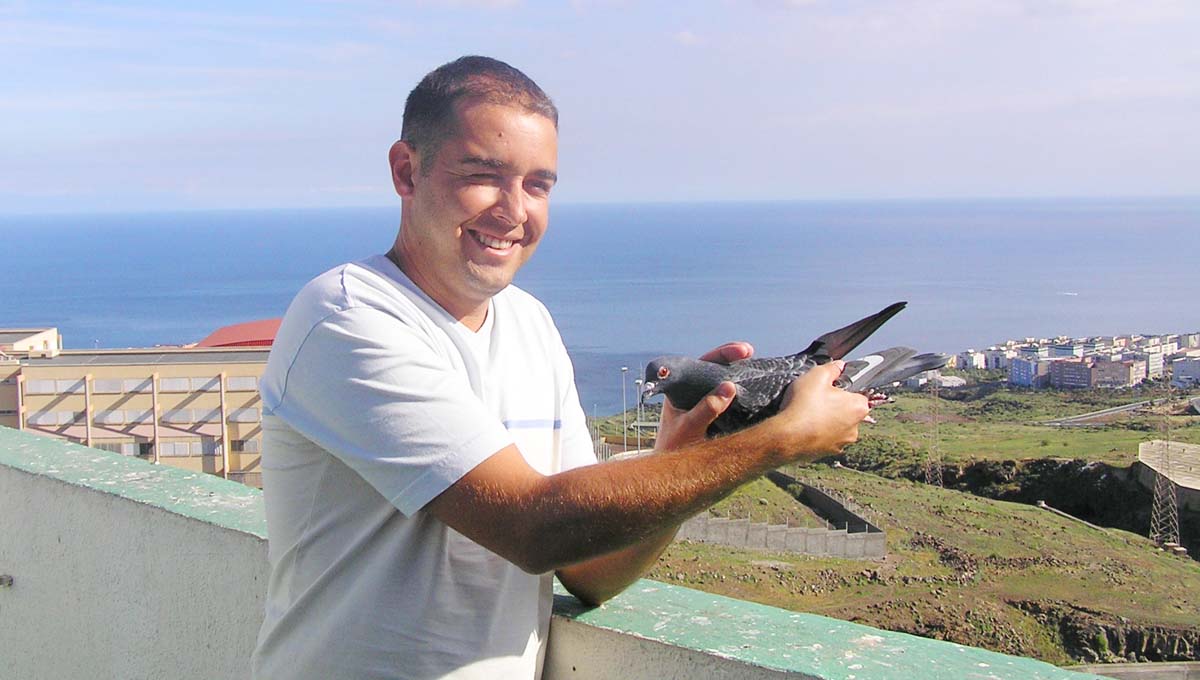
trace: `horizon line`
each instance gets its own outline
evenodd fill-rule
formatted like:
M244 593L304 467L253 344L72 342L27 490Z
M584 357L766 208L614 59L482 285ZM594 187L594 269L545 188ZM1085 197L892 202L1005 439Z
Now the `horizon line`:
M1106 202L1183 202L1200 201L1199 194L1126 195L1022 195L957 197L951 196L797 198L746 198L687 200L564 200L553 204L558 207L585 206L645 206L762 204L783 203L830 204L995 203L1027 203L1060 202L1087 203ZM376 204L277 206L246 207L242 206L127 208L60 209L14 211L0 211L0 217L16 218L82 215L122 215L232 212L260 212L362 210L371 210L399 208L398 202Z

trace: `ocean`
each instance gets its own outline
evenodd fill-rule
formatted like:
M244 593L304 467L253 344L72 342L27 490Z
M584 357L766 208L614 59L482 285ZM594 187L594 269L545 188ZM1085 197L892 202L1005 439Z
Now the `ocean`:
M602 415L620 410L623 366L631 405L639 365L661 353L696 354L732 338L750 341L763 356L801 350L813 337L904 299L910 306L862 346L865 351L902 343L924 351L955 352L1028 336L1200 331L1195 254L1200 251L1200 199L1124 200L933 201L555 205L547 237L516 283L543 300L555 317L573 359L584 409ZM399 207L385 208L22 216L0 216L0 245L6 274L0 278L0 327L58 326L68 348L129 347L195 342L222 325L282 315L295 291L311 277L339 263L388 250L398 225Z

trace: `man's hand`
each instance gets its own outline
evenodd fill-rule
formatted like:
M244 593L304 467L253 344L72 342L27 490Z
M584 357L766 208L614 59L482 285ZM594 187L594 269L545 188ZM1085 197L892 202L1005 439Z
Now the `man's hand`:
M833 385L845 366L841 360L815 367L795 380L786 390L779 414L768 420L783 428L784 436L790 438L797 454L840 453L843 448L858 439L858 425L869 416L870 402L866 396L844 390Z
M672 406L669 399L664 399L655 446L656 451L672 450L705 438L707 429L716 418L728 408L736 394L736 388L732 382L723 382L689 411L682 411ZM747 342L731 342L722 345L702 355L699 359L725 364L748 358L753 355L753 347Z

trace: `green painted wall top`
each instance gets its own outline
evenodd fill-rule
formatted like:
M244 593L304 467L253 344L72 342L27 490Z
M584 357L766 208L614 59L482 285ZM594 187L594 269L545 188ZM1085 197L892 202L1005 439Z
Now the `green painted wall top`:
M61 440L0 427L0 464L36 475L110 494L266 539L266 523L260 490L204 473L193 472L161 464L157 465L140 459L78 445Z
M560 588L556 593L555 614L587 624L680 647L695 649L769 669L829 680L1105 680L1099 676L1068 671L1040 661L875 628L816 615L794 612L644 579L601 607L588 609Z

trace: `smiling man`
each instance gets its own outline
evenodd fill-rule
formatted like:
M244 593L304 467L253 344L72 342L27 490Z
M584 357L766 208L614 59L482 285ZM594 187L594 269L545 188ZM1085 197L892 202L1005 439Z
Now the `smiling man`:
M704 430L729 404L735 388L726 382L686 414L665 406L656 453L597 466L565 349L545 307L510 282L547 232L550 194L557 177L557 109L539 87L516 69L492 59L466 56L427 75L406 100L402 136L389 155L394 186L401 199L401 227L390 252L326 271L303 288L289 307L275 341L261 385L265 409L263 471L271 569L265 616L253 662L256 678L536 678L548 631L553 575L585 602L600 603L639 577L670 541L679 523L770 468L840 448L854 440L868 406L865 398L833 387L840 361L812 370L791 387L779 414L738 434L706 441ZM705 356L726 362L750 356L749 345L731 342Z

